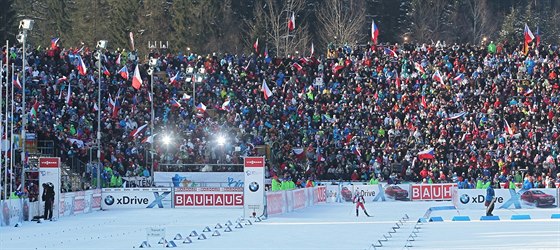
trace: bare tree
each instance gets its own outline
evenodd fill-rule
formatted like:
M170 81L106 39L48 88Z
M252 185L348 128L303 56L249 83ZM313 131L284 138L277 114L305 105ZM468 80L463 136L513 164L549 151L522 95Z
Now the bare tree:
M493 34L495 33L497 25L494 24L491 20L491 15L488 4L488 0L466 0L466 4L469 16L470 22L470 29L472 36L472 42L475 43L482 41L483 36Z
M411 29L411 35L415 40L420 41L440 40L446 38L445 34L447 26L446 26L449 21L449 7L451 3L446 0L412 0Z
M333 39L341 43L352 43L357 40L361 40L364 35L360 34L365 22L365 0L327 0L322 4L321 4L316 13L320 26L320 38L322 43L327 44L333 41Z

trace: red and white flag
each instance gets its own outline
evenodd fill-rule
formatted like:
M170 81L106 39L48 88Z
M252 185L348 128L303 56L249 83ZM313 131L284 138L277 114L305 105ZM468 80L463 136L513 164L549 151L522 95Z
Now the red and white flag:
M116 62L116 64L119 65L121 64L121 55L119 52Z
M151 143L149 144L153 143L153 141L155 137L157 134L156 134L149 136L142 140L142 143Z
M136 50L134 48L134 39L133 32L130 32L129 34L131 45L132 51Z
M515 135L514 134L514 132L510 126L507 120L504 119L505 125L505 127L506 133L510 135L511 136Z
M133 87L137 90L139 90L141 88L142 82L141 76L139 70L138 63L135 68L134 75L132 81L132 87Z
M98 103L94 103L93 109L94 111L98 111L99 109L98 105L96 104Z
M295 14L293 11L291 17L288 21L288 28L290 32L294 30L296 26L295 21Z
M130 135L131 137L135 137L139 134L143 132L143 131L148 125L149 124L146 124L142 125L143 126L137 128L132 131L131 131Z
M258 53L258 49L259 43L258 37L253 45L253 47L256 53Z
M263 82L261 90L264 93L264 97L266 100L273 95L272 91L269 88L265 80L263 78Z
M80 75L86 75L87 73L87 68L83 61L81 56L80 55L78 64L77 68Z

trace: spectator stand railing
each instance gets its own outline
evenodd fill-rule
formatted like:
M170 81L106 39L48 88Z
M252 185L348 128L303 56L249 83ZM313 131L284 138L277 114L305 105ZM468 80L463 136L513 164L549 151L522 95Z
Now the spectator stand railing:
M154 171L167 172L243 172L243 164L159 164L158 168Z

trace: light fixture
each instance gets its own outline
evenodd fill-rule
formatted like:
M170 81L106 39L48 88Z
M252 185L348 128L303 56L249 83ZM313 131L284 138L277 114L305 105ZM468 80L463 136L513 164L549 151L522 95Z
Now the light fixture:
M33 29L34 21L35 20L27 19L22 19L24 20L20 21L19 29L25 30L27 31L31 31Z
M101 40L97 42L97 48L102 49L106 49L107 47L107 45L108 41L106 40Z

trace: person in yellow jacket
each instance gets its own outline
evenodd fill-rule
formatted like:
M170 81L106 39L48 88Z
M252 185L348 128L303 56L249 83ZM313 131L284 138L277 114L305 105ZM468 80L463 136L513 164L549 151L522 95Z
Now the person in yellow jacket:
M273 176L271 187L271 191L278 191L282 190L281 183L278 179L277 175Z
M370 185L374 185L379 184L379 180L375 177L375 174L372 174L372 177L369 182Z
M288 178L283 181L282 180L281 189L284 190L292 190L296 188L296 186L292 179L289 176Z

